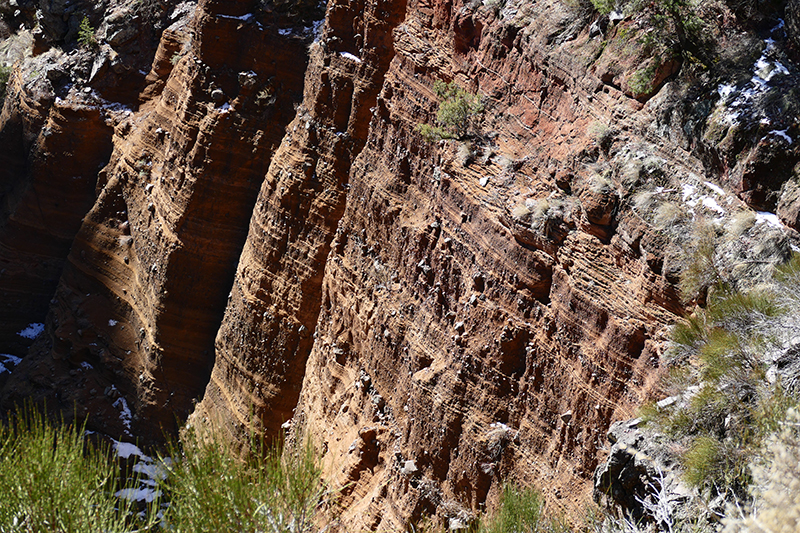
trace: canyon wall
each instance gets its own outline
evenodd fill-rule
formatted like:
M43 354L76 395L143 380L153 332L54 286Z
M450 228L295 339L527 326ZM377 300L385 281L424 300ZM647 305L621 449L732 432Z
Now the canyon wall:
M0 243L2 309L0 351L26 356L10 376L2 376L5 410L29 397L87 417L90 429L157 442L188 416L193 425L215 424L240 439L255 427L269 438L308 432L321 455L325 479L339 495L341 530L396 531L427 516L456 528L496 502L505 479L542 488L549 508L571 515L585 506L611 421L632 417L644 399L655 394L668 327L685 309L676 285L686 262L687 235L670 230L697 219L723 220L754 208L779 213L761 222L796 241L798 203L794 178L797 160L792 35L775 31L777 7L746 18L720 2L712 10L715 70L707 73L684 58L656 65L644 89L636 76L654 61L638 43L642 25L633 17L600 16L588 3L553 0L468 3L422 0L329 0L323 25L314 5L297 4L298 13L264 1L206 1L167 6L158 48L111 46L115 18L106 13L100 24L101 48L63 53L54 45L16 68L0 121L3 198ZM437 80L452 81L483 99L466 138L431 141L417 127L434 122L439 100L432 87ZM759 84L748 80L759 61L772 67ZM45 330L32 341L18 333L40 322ZM85 80L68 70L86 63ZM726 87L752 96L740 102ZM120 81L133 68L136 83Z

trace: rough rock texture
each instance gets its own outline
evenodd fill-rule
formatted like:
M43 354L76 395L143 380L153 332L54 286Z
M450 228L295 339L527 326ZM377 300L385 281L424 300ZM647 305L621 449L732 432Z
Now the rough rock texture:
M267 28L251 17L240 18L253 10L250 2L203 3L189 26L182 18L167 30L142 93L145 99L136 114L126 111L114 131L114 153L98 177L97 197L75 238L47 320L47 334L40 337L23 364L24 369L36 367L33 381L18 371L12 378L7 403L29 396L56 394L63 405L93 406L88 412L91 427L102 427L115 434L130 433L157 439L178 419L184 418L203 391L214 359L213 342L262 177L302 88L304 35L281 35L275 25ZM17 375L27 383L15 383Z
M405 6L388 3L350 3L329 8L329 24L312 50L303 103L271 165L259 195L224 319L217 338L215 367L203 402L198 407L197 416L209 415L243 429L255 408L265 427L273 434L292 414L297 401L320 309L322 278L330 247L347 199L351 160L363 149L371 111L390 60L391 34Z
M674 454L668 448L668 438L639 427L641 418L613 423L606 436L611 444L608 457L597 467L594 478L594 496L596 501L609 500L604 504L616 506L637 523L644 520L662 519L652 515L652 510L661 507L672 520L687 516L686 510L697 509L697 492L689 488L681 481Z
M791 86L798 75L773 12L747 28L720 2L708 15L718 47L714 71L704 73L676 60L656 69L647 87L635 83L637 73L655 61L637 43L642 28L634 17L600 19L587 3L552 0L467 3L432 0L330 0L321 33L315 41L313 4L286 13L270 2L205 0L164 10L159 45L150 52L124 24L136 17L120 5L96 15L100 48L72 53L64 64L53 49L33 59L54 64L46 76L33 77L30 61L17 70L2 117L3 199L0 256L15 279L0 272L0 290L27 310L15 323L5 314L0 348L22 352L27 347L15 332L49 312L44 330L2 390L3 407L31 396L69 412L76 403L92 428L155 440L196 405L191 422L217 424L240 437L254 421L268 437L281 436L283 425L309 432L323 457L325 478L340 494L342 531L395 531L430 514L442 523L462 524L498 498L504 479L542 487L548 505L569 515L589 499L607 428L613 420L628 419L655 387L666 328L684 309L676 287L696 220L729 221L740 211L775 208L786 225L797 226L795 95ZM484 110L465 139L431 143L416 130L436 117L435 80L451 81L483 96ZM56 206L72 176L82 176L69 207ZM38 44L71 39L61 28ZM752 224L778 224L776 216Z
M489 10L388 3L374 6L386 14L378 19L368 10L360 27L337 14L350 8L332 2L321 45L313 50L303 107L272 164L262 191L217 343L217 359L210 386L195 416L236 423L241 432L253 407L271 434L291 415L305 370L295 424L310 431L323 451L329 481L342 490L345 529L392 530L425 514L454 519L479 509L511 471L520 482L548 485L547 498L559 505L574 506L591 491L588 483L608 421L630 414L648 388L662 328L679 309L673 286L643 259L642 241L656 236L631 210L618 215L619 185L595 186L597 171L611 164L590 133L592 123L623 117L621 128L643 127L648 114L630 119L642 106L605 86L574 57L598 46L586 36L547 59L539 57L548 36L532 27L524 33ZM477 161L465 168L458 160L459 143L429 144L414 132L416 124L427 121L436 105L431 89L434 79L453 77L472 81L488 99L491 137L478 147ZM394 31L394 53L377 100L353 97L366 82L363 66L342 51L370 64L369 36L404 10L406 19ZM332 136L354 140L345 158L358 154L351 167L337 168L342 159L317 158ZM514 216L515 208L549 197L554 206L541 227L532 215ZM685 165L690 155L652 144L641 152L663 153L672 164ZM637 156L628 150L614 162L638 177ZM367 129L360 102L373 107ZM620 146L633 141L630 135L616 133ZM476 25L490 35L482 42L474 34ZM356 32L367 41L355 48L351 35ZM341 184L348 186L346 206L341 203ZM552 4L565 19L572 15L559 4ZM328 254L323 279L318 262ZM544 142L548 149L530 150Z

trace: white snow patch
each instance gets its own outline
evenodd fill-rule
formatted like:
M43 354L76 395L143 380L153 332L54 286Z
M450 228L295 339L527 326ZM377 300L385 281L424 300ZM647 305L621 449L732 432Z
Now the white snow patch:
M784 227L777 215L773 213L757 211L756 214L756 224L765 223L774 227L780 228Z
M345 58L350 59L356 62L357 63L361 63L362 61L361 59L351 53L347 52L340 52L340 55Z
M788 129L783 129L785 130L773 130L769 131L769 134L775 135L780 137L787 141L790 146L793 142L793 140L787 133Z
M233 20L248 21L255 17L254 16L251 12L247 14L241 16L237 16L227 15L218 14L217 17L225 19Z
M193 11L196 6L196 4L192 2L182 2L176 6L170 16L170 20L174 21L183 16Z
M321 28L324 22L324 18L317 21L313 21L312 26L304 28L304 32L307 34L311 33L314 37L313 43L317 43L320 39L321 33Z
M167 478L168 472L168 464L162 463L138 463L133 467L133 471L144 475L152 480L163 480Z
M93 369L93 366L89 363L85 361L84 361L80 363L81 368L82 368L85 370L89 370Z
M0 359L2 359L2 362L0 362L0 374L7 372L11 372L22 360L21 358L8 354L0 354Z
M227 102L221 106L216 109L222 114L227 114L230 110L230 104Z
M278 29L278 34L284 36L292 35L293 31L291 28L285 28L287 29Z
M702 205L708 209L712 210L723 215L727 212L721 207L720 207L714 199L709 197L702 197Z
M132 109L120 103L114 102L110 102L102 101L101 108L105 110L117 112L123 112L129 115L133 113Z
M151 503L157 498L161 496L161 491L150 488L127 488L116 492L114 497L125 499L131 501L143 501L147 503Z
M697 188L690 184L682 184L682 191L683 195L682 199L684 203L685 203L691 207L695 207L698 203L697 199L693 198L697 192Z
M22 358L9 354L0 354L0 358L2 358L2 362L4 363L8 363L12 364L16 366L22 362Z
M117 456L123 459L127 459L134 456L146 461L151 461L150 457L143 454L139 447L132 443L117 441L112 439L114 451L117 453Z
M731 95L735 92L736 88L734 85L726 84L720 84L717 89L717 91L723 101L727 100Z
M119 397L112 405L116 408L120 410L120 419L123 423L126 428L126 433L130 434L132 415L131 411L124 397Z
M707 181L703 183L709 188L718 194L722 196L726 196L726 192L720 187L712 182Z
M740 89L731 84L720 84L717 89L722 102L729 110L724 116L724 120L731 125L737 124L742 112L740 108L746 107L751 104L753 100L771 90L769 83L776 75L790 75L789 69L777 60L769 59L776 46L775 40L771 38L764 39L765 48L753 66L753 75L750 80L749 84ZM783 28L784 23L781 19L777 26L771 30L771 34ZM761 123L766 125L770 124L768 119L762 119ZM764 120L768 122L764 124Z
M17 333L20 336L32 340L38 337L44 330L44 323L31 323L24 329Z
M110 318L107 325L112 327L118 324L118 321L111 319Z

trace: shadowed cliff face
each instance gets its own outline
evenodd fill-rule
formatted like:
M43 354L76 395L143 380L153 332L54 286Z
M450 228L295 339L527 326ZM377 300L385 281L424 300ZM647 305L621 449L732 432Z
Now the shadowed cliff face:
M254 410L268 434L276 435L281 424L291 417L297 402L320 308L323 274L332 241L347 200L352 161L363 148L371 110L392 56L392 31L406 8L403 3L382 2L329 4L329 16L318 41L312 45L303 103L275 155L260 192L224 318L216 342L216 362L209 386L195 416L219 420L240 436Z
M159 440L162 430L188 414L193 402L203 393L214 359L213 345L260 183L303 87L305 37L288 32L285 36L247 15L255 7L247 2L202 3L188 23L168 29L151 71L141 108L115 125L112 158L99 175L97 198L77 233L52 303L46 333L37 340L23 366L35 374L54 366L52 383L62 404L88 406L89 427L103 428L113 434L133 433ZM22 372L16 372L7 390L6 404L30 396L46 395ZM71 384L62 381L71 368Z
M774 99L797 75L771 13L747 28L721 3L714 75L695 72L678 59L654 71L646 91L632 81L651 59L638 45L639 21L631 17L610 22L579 2L510 0L502 5L411 0L331 1L318 36L309 14L287 13L268 3L241 0L177 6L145 73L130 87L103 93L117 74L110 43L69 60L86 65L83 82L25 81L31 67L17 71L0 123L3 201L0 211L0 290L8 309L0 307L0 349L21 355L30 343L16 333L32 322L46 325L2 390L4 409L29 396L88 417L90 429L157 440L193 410L192 423L215 423L241 438L254 422L267 438L282 435L282 426L310 432L322 456L326 480L341 495L343 531L395 531L426 515L462 522L496 500L506 478L543 488L548 505L568 513L583 507L610 422L629 417L654 389L667 326L684 310L676 289L686 240L663 223L668 205L675 220L731 217L750 206L775 208L788 226L796 225L795 145L797 125L788 123ZM439 102L432 86L443 79L482 95L484 110L467 139L426 141L416 127L434 121ZM777 49L762 61L785 66L772 85L740 105L721 86L749 92L753 67L761 58L736 54L736 42L758 43L770 38ZM137 94L124 106L104 99L103 94Z
M46 87L42 93L40 85L15 78L11 83L9 99L15 103L6 106L0 119L4 125L0 140L3 147L0 166L0 181L3 185L3 203L0 224L0 298L4 304L0 307L0 339L5 351L19 356L24 355L31 340L19 335L29 324L43 322L67 254L83 217L93 203L97 172L107 162L112 149L111 128L104 122L103 111L95 107L60 101L54 104L54 95Z

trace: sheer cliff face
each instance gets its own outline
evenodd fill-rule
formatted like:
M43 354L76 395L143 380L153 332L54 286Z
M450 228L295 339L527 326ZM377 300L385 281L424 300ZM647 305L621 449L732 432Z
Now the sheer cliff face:
M321 31L262 2L232 1L181 5L170 19L147 74L134 87L120 88L113 63L135 57L105 47L106 70L87 67L86 80L16 77L2 114L3 201L0 224L0 286L5 303L0 339L4 350L28 348L17 332L47 315L46 328L2 389L4 408L29 396L70 412L76 403L93 429L154 439L193 410L192 423L213 423L240 437L256 417L260 430L275 437L287 426L310 433L323 458L325 478L340 495L344 531L397 530L424 515L460 521L495 500L505 478L541 487L550 505L568 511L583 507L609 422L630 416L654 385L666 328L682 310L675 287L682 257L678 238L655 219L638 193L646 192L690 217L727 216L746 208L740 197L759 207L776 207L787 224L796 224L797 193L784 185L799 157L770 127L794 137L796 127L774 113L752 131L730 121L718 87L664 83L678 65L656 69L646 95L631 81L645 59L616 36L638 32L635 21L596 21L609 39L595 37L593 11L555 0L490 4L406 0L330 1ZM468 141L424 141L416 125L433 122L438 103L431 87L440 78L484 95L482 122ZM718 81L750 71L754 59L731 55ZM104 97L137 94L123 106ZM718 178L735 193L724 192L708 181ZM38 61L65 61L51 50Z
M235 435L244 430L254 409L269 434L294 414L293 424L310 432L323 455L329 482L341 492L346 530L393 530L424 514L461 519L495 495L501 480L512 474L520 481L549 486L548 497L555 503L581 501L609 420L630 416L649 384L662 328L678 309L673 286L643 260L639 242L648 231L631 212L621 212L615 187L595 187L596 165L610 165L587 132L595 121L611 122L611 111L645 122L640 104L606 88L575 56L598 45L586 41L549 51L543 35L504 24L493 12L469 13L465 7L390 2L360 5L333 2L319 43L312 48L304 101L271 165L258 200L216 345L217 359L206 394L193 417L225 423ZM459 143L426 143L414 129L435 112L434 80L452 78L487 95L488 135L471 165L462 164ZM547 197L565 206L550 230L537 234L511 213L518 207Z
M222 325L217 336L215 367L203 401L196 415L219 420L236 432L245 428L254 408L268 432L275 434L281 424L291 417L298 399L320 309L321 287L331 244L347 202L352 161L363 149L373 106L392 57L392 31L405 11L402 3L355 3L329 6L329 23L323 30L319 40L312 45L303 102L273 160L260 191Z
M58 401L69 406L74 402L89 415L90 425L105 428L112 434L138 434L157 439L179 419L184 418L204 389L214 360L213 340L224 309L257 194L272 155L302 93L306 39L289 32L282 36L273 25L267 30L249 14L253 6L246 2L205 3L166 30L143 89L139 111L122 110L111 134L96 143L77 128L62 135L67 140L73 134L90 149L78 154L65 152L71 147L58 137L52 143L70 159L94 165L92 175L97 177L95 204L71 220L74 225L88 211L71 245L64 269L50 307L46 334L37 339L23 365L42 377L32 380L23 372L14 373L6 403L58 390ZM106 166L98 175L94 152L105 149ZM85 93L71 90L59 106L68 107ZM100 107L89 101L83 105L97 113ZM68 231L54 220L52 231ZM79 179L65 169L65 179ZM48 187L57 187L60 182L49 180Z

